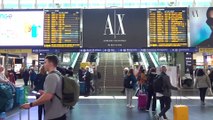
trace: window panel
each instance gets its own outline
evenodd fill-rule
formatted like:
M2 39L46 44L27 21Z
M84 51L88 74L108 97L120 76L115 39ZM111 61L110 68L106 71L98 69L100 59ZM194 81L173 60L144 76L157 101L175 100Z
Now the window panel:
M158 7L158 0L141 0L141 7Z
M37 0L37 7L41 9L44 8L54 8L53 1L54 0Z
M87 8L88 7L87 0L71 0L71 8Z
M89 8L105 8L105 0L89 0Z
M4 9L18 9L18 0L4 0Z
M124 5L122 5L126 8L139 8L140 6L140 0L133 0L135 1L129 0L124 0L124 4L123 2Z
M35 8L35 0L20 0L20 5L22 9L26 9Z
M123 7L122 2L122 0L106 0L106 7Z
M70 0L56 0L54 1L55 5L58 4L59 4L60 8L70 8L71 7L71 3Z

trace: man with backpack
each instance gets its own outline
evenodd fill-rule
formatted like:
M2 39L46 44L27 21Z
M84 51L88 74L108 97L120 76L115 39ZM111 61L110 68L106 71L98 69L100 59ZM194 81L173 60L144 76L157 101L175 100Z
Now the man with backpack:
M44 66L48 74L45 80L44 87L44 91L39 90L40 95L41 93L41 97L35 101L33 102L22 105L21 108L26 109L28 109L32 107L44 104L45 108L45 120L65 120L67 119L68 107L64 106L61 101L58 97L59 97L62 98L62 83L61 76L58 75L56 68L59 62L57 56L52 55L46 57L45 60ZM56 95L58 96L57 98Z
M161 120L162 118L160 117L163 117L163 119L168 119L166 115L166 112L170 109L171 103L171 90L178 90L180 89L171 85L170 78L166 73L167 69L166 66L162 66L161 69L161 74L157 77L159 78L155 79L154 84L153 84L155 92L156 92L156 96L160 99L161 111L160 113L155 115L155 116L157 120Z

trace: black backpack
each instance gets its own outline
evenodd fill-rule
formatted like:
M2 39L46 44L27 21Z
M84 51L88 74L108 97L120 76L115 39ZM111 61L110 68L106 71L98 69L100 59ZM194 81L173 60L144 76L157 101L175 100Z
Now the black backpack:
M125 76L124 81L124 87L127 88L133 88L133 83L131 82L133 82L130 78L130 76Z
M162 93L164 92L164 90L163 86L164 88L163 75L157 75L154 79L153 84L153 88L155 92Z

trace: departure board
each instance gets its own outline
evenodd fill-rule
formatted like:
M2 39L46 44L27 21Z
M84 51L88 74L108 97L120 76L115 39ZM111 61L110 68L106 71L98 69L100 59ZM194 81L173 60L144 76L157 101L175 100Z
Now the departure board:
M79 48L80 46L80 10L78 9L48 9L50 10L45 10L44 25L44 47L49 48Z
M149 46L152 47L187 47L187 8L152 8L154 9L149 9Z

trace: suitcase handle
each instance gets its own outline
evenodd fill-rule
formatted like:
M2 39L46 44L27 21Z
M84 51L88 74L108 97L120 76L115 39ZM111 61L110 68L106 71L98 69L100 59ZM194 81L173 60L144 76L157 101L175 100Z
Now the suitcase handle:
M22 113L23 109L20 109L19 112L19 120L22 120ZM30 109L26 109L28 110L28 120L30 120Z
M180 90L178 91L179 95L179 101L180 99L179 105L183 104L182 103L182 97L181 99L182 95L182 90ZM178 96L176 96L176 103L178 106Z

